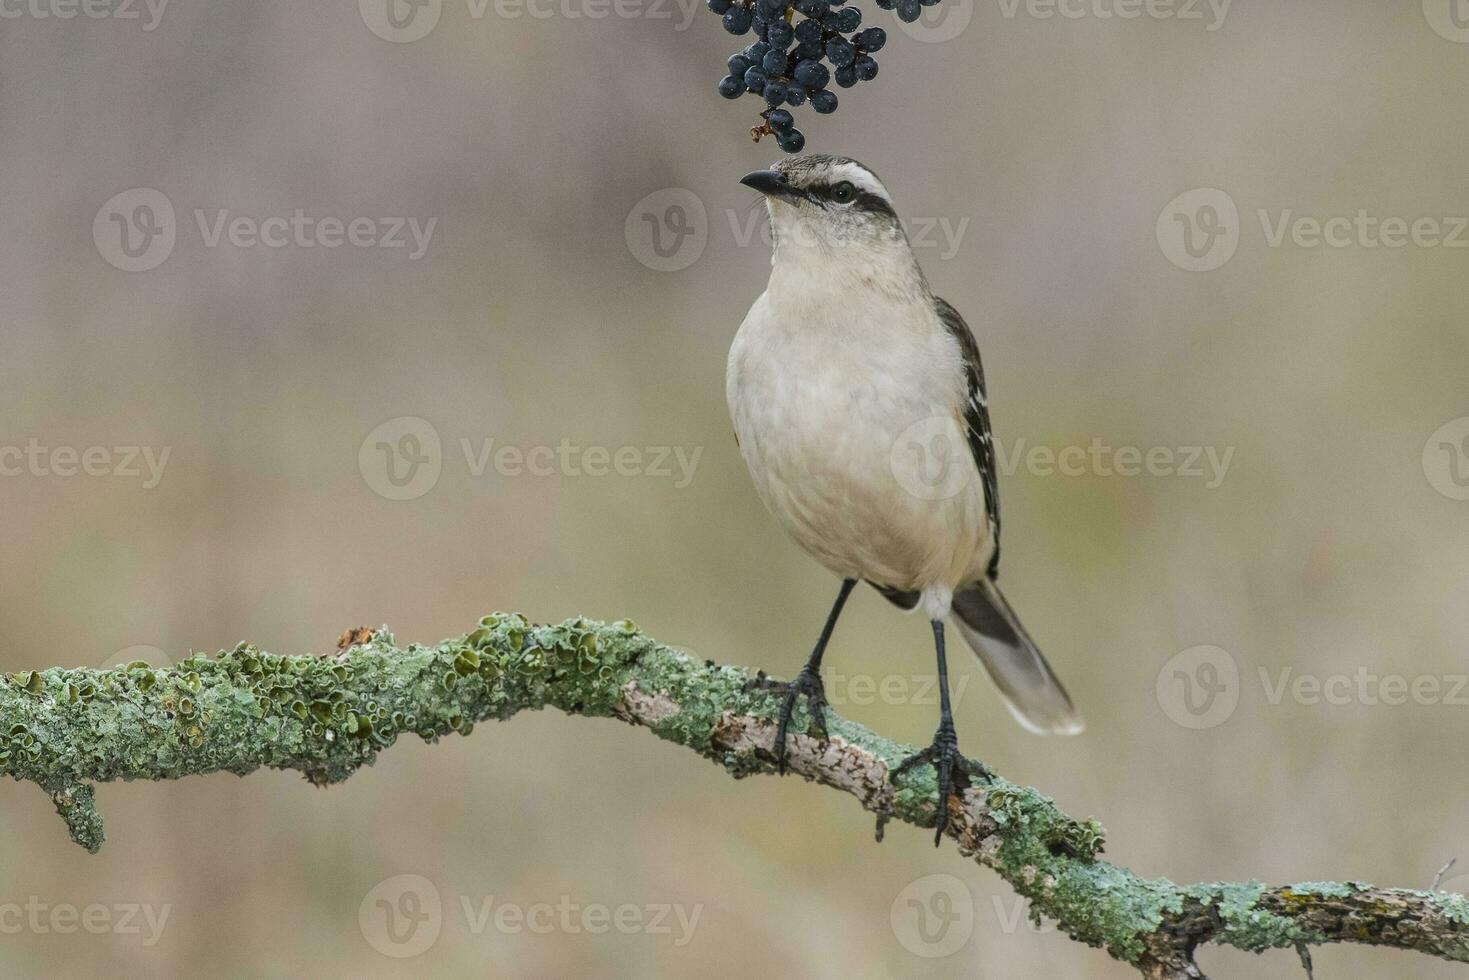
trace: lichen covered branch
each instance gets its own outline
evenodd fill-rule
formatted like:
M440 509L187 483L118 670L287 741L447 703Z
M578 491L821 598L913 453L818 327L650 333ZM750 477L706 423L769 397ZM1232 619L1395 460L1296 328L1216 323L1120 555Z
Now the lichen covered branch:
M276 656L246 644L213 656L195 655L168 669L135 663L107 670L54 668L9 675L0 687L0 767L16 779L34 782L49 794L75 841L96 852L104 839L91 784L118 779L172 779L222 770L244 775L262 766L297 770L319 786L342 781L408 732L430 741L455 733L467 736L477 723L551 705L569 714L619 718L713 759L737 777L773 771L774 700L746 689L746 670L704 662L654 642L625 622L610 625L576 619L557 626L534 626L518 615L495 614L464 635L433 646L398 646L388 631L355 631L340 654L324 656ZM1177 885L1165 879L1145 879L1100 859L1104 831L1095 821L1071 819L1037 791L998 779L971 787L951 808L948 834L965 854L995 871L1065 933L1161 979L1203 977L1193 957L1197 946L1214 942L1256 952L1352 941L1416 951L1469 963L1469 900L1457 894L1376 888L1362 883L1310 883L1272 889L1254 882ZM879 818L932 827L936 788L931 768L916 771L895 789L887 773L912 750L835 715L828 716L828 741L806 734L809 720L801 708L795 720L786 758L792 772L852 795Z

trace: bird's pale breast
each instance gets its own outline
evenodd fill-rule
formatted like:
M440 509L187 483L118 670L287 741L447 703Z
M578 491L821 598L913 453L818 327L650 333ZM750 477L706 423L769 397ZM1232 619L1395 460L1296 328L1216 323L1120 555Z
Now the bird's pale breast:
M785 302L768 292L752 307L731 350L726 381L729 404L741 449L757 489L768 509L806 551L835 573L904 589L956 588L979 577L993 547L985 514L983 485L965 451L960 463L969 469L940 487L914 481L906 454L928 452L931 440L947 425L963 445L957 426L967 394L958 347L927 307L871 296L852 301L802 290L800 302Z

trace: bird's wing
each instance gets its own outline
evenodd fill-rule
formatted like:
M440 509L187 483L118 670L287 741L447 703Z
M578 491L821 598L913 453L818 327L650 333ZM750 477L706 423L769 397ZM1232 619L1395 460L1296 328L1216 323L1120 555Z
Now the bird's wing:
M944 326L957 341L964 357L967 392L964 414L967 441L984 486L987 514L995 545L988 572L991 579L997 575L1000 552L1000 518L997 468L981 357L976 340L962 317L952 305L940 298L935 298L937 311Z
M887 599L904 611L911 611L916 608L923 594L918 591L906 591L875 583L869 582L876 589Z

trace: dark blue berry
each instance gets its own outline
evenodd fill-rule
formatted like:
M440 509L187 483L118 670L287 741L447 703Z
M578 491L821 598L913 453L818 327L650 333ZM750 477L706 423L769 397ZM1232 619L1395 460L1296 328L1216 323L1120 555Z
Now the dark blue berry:
M798 107L806 102L808 98L808 93L806 88L798 83L791 82L787 85L786 100L789 105Z
M722 16L732 5L732 0L707 0L708 7L714 14Z
M768 79L767 73L760 66L752 66L743 77L743 81L748 91L758 94L763 91Z
M796 66L793 77L798 83L811 89L822 89L827 85L830 76L827 68L817 60L806 59L799 62Z
M863 55L856 60L853 65L858 78L863 81L867 81L876 77L878 73L878 64L874 59L867 55Z
M855 66L850 64L845 66L838 68L834 74L834 78L837 84L844 88L850 88L858 82Z
M845 7L836 12L837 30L849 34L857 30L863 18L860 9L853 7Z
M779 133L790 128L794 122L793 116L788 110L777 108L771 110L765 118L774 132Z
M778 106L785 100L786 92L784 84L780 82L771 80L766 82L762 94L767 104L773 107Z
M758 7L767 20L775 21L782 19L787 6L786 0L758 0Z
M827 42L825 50L828 59L839 69L850 65L855 57L855 49L851 43L842 38L834 38Z
M828 8L824 0L798 0L796 7L797 11L808 17L815 18L820 18L825 14Z
M882 28L872 27L860 32L856 39L856 44L868 53L876 53L882 49L886 41L886 33Z
M793 41L795 34L795 30L786 20L777 20L772 23L767 34L767 39L772 46L783 50L789 47Z
M886 10L891 10L895 8L896 4L896 0L875 0L876 5L881 9Z
M722 17L724 28L730 33L736 35L743 35L749 31L752 20L751 11L741 6L731 6Z
M772 48L763 58L761 65L768 74L773 76L784 74L787 64L787 57L783 50Z
M897 15L899 19L905 22L911 23L915 21L919 18L921 11L921 6L918 0L898 0L896 7Z
M805 142L804 134L798 129L792 128L776 134L777 144L784 152L792 154L798 153L804 148Z
M728 59L727 64L729 74L742 79L745 73L753 63L743 53L733 55Z
M718 88L720 95L727 99L737 99L746 92L746 87L741 79L733 75L727 75L720 82Z
M761 41L757 41L748 46L743 53L752 65L758 64L762 61L765 54L769 49L768 43Z
M820 20L806 19L793 27L794 37L799 41L818 41L822 39L822 30Z
M825 57L825 46L819 39L812 41L803 41L797 45L793 52L798 60L814 60L818 61Z
M834 112L838 105L838 98L836 93L826 90L811 93L810 102L813 109L820 114L828 114Z

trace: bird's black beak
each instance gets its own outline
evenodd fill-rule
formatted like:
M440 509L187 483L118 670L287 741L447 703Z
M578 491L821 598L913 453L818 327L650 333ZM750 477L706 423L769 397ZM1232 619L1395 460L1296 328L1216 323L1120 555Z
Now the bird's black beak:
M750 173L741 178L741 183L771 198L789 201L801 199L806 196L801 190L791 185L785 175L775 170L758 170Z

